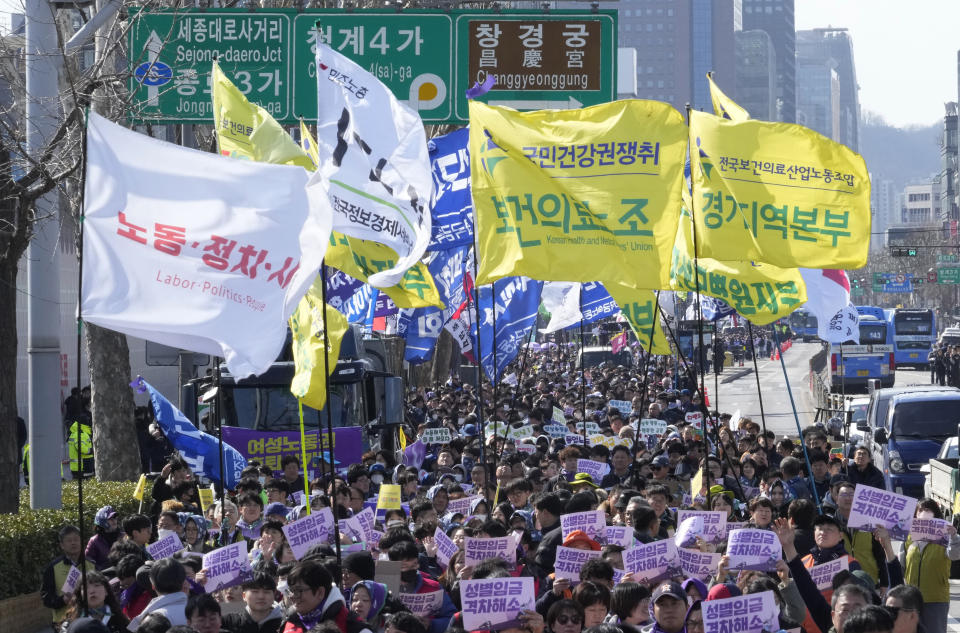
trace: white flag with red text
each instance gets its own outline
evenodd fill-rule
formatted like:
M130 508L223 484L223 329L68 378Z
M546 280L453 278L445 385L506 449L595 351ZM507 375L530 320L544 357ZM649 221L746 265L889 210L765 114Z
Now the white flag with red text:
M241 377L264 372L280 353L286 334L287 319L315 278L330 239L332 211L308 204L305 186L309 175L303 168L235 160L171 144L131 131L91 112L88 125L83 234L83 269L81 307L82 320L133 336L175 347L224 357L232 374Z

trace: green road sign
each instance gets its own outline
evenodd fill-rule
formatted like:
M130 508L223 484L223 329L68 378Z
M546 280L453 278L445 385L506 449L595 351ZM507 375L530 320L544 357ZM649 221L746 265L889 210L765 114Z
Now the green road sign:
M938 282L942 284L960 284L960 267L943 267L937 269Z
M171 12L137 12L129 33L131 120L170 123L212 123L212 106L209 87L211 66L214 58L250 100L264 107L283 123L294 123L300 115L312 122L317 110L315 51L318 38L363 67L386 84L399 99L419 111L425 123L465 123L468 117L465 89L493 74L498 82L482 101L525 109L564 108L603 103L616 99L616 11L503 11L372 10L272 9L268 10L214 9Z
M937 263L954 263L958 262L958 255L954 254L938 254L937 259Z

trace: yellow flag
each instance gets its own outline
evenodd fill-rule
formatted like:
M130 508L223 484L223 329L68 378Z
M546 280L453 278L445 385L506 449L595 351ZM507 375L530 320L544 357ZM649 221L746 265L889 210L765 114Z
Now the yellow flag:
M348 328L346 317L336 309L328 305L322 311L322 279L319 275L313 285L302 299L294 313L290 318L290 325L292 336L292 350L295 366L295 373L290 389L293 395L302 399L303 403L317 410L322 410L326 400L326 377L324 373L324 349L327 349L327 368L330 373L335 369L339 355L342 339ZM329 337L329 342L324 342L324 319L328 320L326 330Z
M691 170L694 212L698 233L698 255L724 261L755 261L785 267L856 269L866 265L871 229L869 177L863 158L846 147L799 125L748 120L736 123L704 112L690 112Z
M320 162L318 148L311 131L302 118L300 120L301 147L305 153L309 156L313 163L314 170L318 168Z
M332 232L325 260L327 264L367 284L370 275L383 270L394 268L398 259L396 252L390 247L380 243L346 236L338 232ZM419 262L405 272L399 283L394 286L382 289L394 302L400 308L414 308L435 306L443 308L433 277L424 263ZM317 145L306 123L302 119L300 123L301 147L315 165L320 164Z
M669 262L678 219L686 139L682 116L668 104L653 101L625 100L576 110L520 112L470 101L471 178L479 257L478 286L509 276L524 275L540 280L617 282L633 288L669 288Z
M141 474L138 480L133 493L133 498L139 501L143 501L147 479L145 474Z
M659 355L669 355L673 352L664 334L661 326L655 292L648 290L637 290L618 284L605 284L606 288L618 306L630 325L639 343L644 350L651 351L651 332L652 334L652 353Z
M214 499L215 495L214 490L207 488L199 488L198 491L200 505L202 510L204 511L214 503Z
M759 325L767 324L789 315L807 300L806 287L797 268L787 269L759 263L735 261L719 261L709 258L701 257L696 260L700 294L723 300L742 316ZM672 284L675 290L695 292L697 287L694 271L692 224L689 212L689 196L685 194L671 265Z
M312 161L267 111L258 105L249 102L242 92L231 82L221 70L218 64L214 62L211 76L214 121L220 153L227 156L249 159L260 162L301 166L311 171L315 170Z
M703 481L704 477L703 468L700 468L691 480L691 486L690 493L692 497L696 497L703 491L704 487Z
M715 114L723 118L735 121L742 121L750 119L749 113L743 108L731 99L718 87L714 81L711 73L706 74L709 84L711 99Z

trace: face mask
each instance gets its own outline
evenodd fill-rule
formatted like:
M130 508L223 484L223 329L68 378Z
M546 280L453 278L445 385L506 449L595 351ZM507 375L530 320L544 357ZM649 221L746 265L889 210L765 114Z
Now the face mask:
M473 515L474 517L479 519L482 521L486 521L487 517L487 514L476 514L478 515Z
M401 581L406 584L411 584L416 583L419 574L417 569L406 571L402 571L400 574Z
M463 476L459 474L454 474L454 478L457 483L461 483L463 480Z
M932 511L924 510L926 511L921 511L917 516L917 518L926 520L935 519L934 515Z
M404 526L404 522L401 520L392 520L387 522L386 526L389 528L396 527L400 527Z
M372 478L371 479L372 483L376 485L380 485L383 481L383 475L379 474L375 474L370 477Z
M158 540L160 540L172 534L176 534L176 532L172 530L160 529L158 529L157 532L158 536Z

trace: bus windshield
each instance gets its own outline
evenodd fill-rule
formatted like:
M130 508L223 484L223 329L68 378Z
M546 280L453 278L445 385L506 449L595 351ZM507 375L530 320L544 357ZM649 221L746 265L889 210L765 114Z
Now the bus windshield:
M868 323L861 321L859 328L860 330L860 345L878 344L882 344L886 343L887 327L885 323Z
M223 385L223 424L257 431L286 431L299 429L298 400L291 394L289 386L273 385ZM332 384L329 402L333 427L354 426L362 424L361 420L357 384ZM304 405L304 423L307 428L317 428L320 423L325 427L327 423L326 414Z
M932 323L929 315L909 315L895 314L894 319L895 333L899 335L930 335L932 330Z

